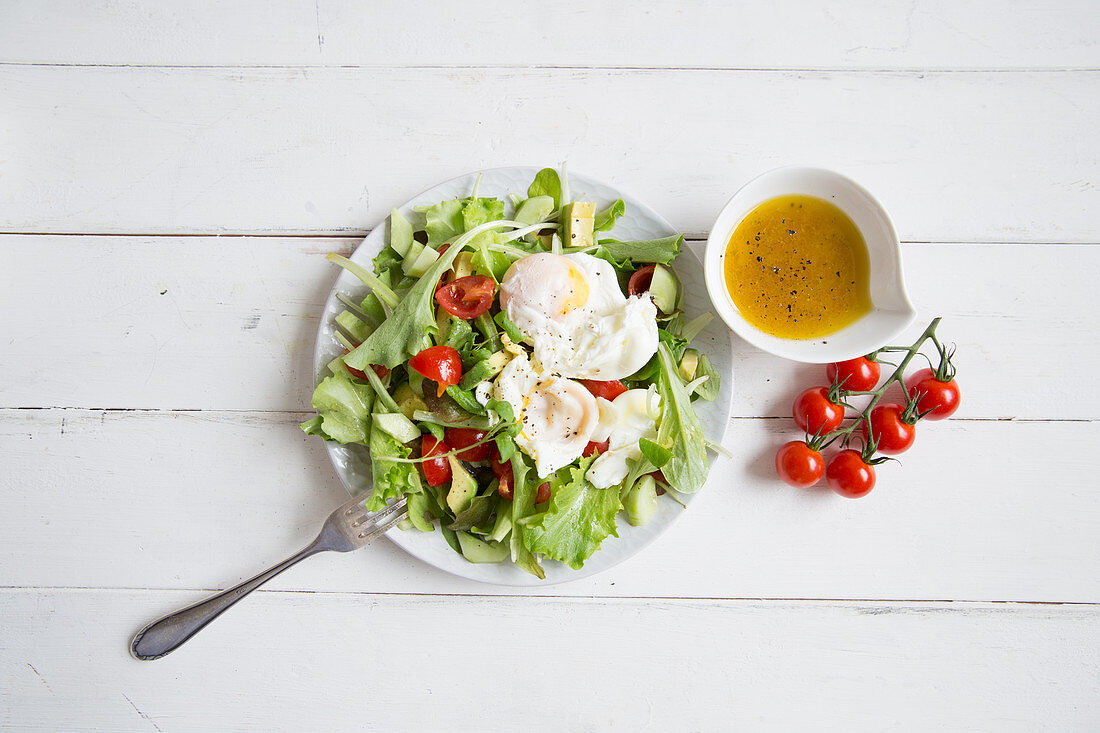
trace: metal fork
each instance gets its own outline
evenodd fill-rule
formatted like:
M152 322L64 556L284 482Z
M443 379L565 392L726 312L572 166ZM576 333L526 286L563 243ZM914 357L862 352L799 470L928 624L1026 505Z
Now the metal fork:
M406 499L402 499L377 512L368 512L363 507L363 498L356 498L339 507L328 517L316 539L298 553L252 578L186 608L163 617L146 626L135 635L130 645L130 652L136 659L148 661L158 659L175 650L221 614L245 596L280 573L304 559L324 551L348 552L362 547L394 526L407 514Z

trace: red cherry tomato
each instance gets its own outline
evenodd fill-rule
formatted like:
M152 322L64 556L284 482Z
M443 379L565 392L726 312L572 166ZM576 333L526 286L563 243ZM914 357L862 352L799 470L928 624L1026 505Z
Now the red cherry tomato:
M500 460L499 452L493 446L490 457L490 467L493 473L498 478L498 492L501 497L507 500L512 500L513 496L513 490L514 476L511 464L510 462Z
M604 441L600 442L589 442L582 453L582 457L587 457L593 455L598 455L608 450L609 446L609 441Z
M641 294L649 290L655 269L655 265L647 265L635 271L631 276L628 283L628 294L632 296Z
M444 345L428 347L409 359L409 365L423 376L438 383L438 392L441 397L446 386L457 384L461 381L462 373L461 359L457 350L452 347Z
M933 370L926 368L915 373L907 382L907 390L912 399L918 392L922 393L917 406L917 412L922 413L932 410L924 418L930 420L939 420L947 418L957 410L961 401L961 395L957 383L954 379L944 382L937 379Z
M878 363L861 356L845 361L828 364L826 371L827 378L831 384L840 383L843 389L855 391L871 391L877 386L880 376L880 367Z
M826 475L830 488L839 495L849 498L859 498L868 494L874 487L876 478L873 466L866 464L858 451L847 449L837 454L829 463L826 469Z
M915 425L905 422L903 418L904 407L894 403L884 403L873 408L869 417L871 427L870 432L877 441L876 450L881 453L888 455L898 455L911 447L915 440L916 434ZM861 427L865 440L870 442L872 438L868 433L868 421L861 421Z
M452 471L449 461L445 458L432 458L421 464L425 478L430 486L437 487L442 485L451 479ZM448 453L451 449L444 441L439 441L429 434L424 434L422 438L421 452L424 457L437 456L441 454Z
M493 446L490 442L470 449L470 446L483 440L488 432L472 428L447 428L444 433L446 443L453 449L467 449L455 455L462 461L483 461L488 460Z
M472 319L487 312L492 304L494 298L496 286L492 278L482 275L469 275L454 280L438 288L435 293L435 299L443 309L453 316L463 319Z
M777 473L784 482L796 488L809 488L818 482L824 473L825 465L820 453L809 447L805 441L792 441L783 445L776 454L775 464Z
M380 379L384 379L389 375L390 371L388 368L380 365L371 365L372 369ZM368 379L364 371L345 365L346 369L355 377L364 380ZM344 349L344 355L350 354L350 350Z
M626 387L620 380L609 380L603 381L595 380L579 379L578 381L592 394L597 397L602 397L610 401L627 391Z
M841 426L844 416L844 407L828 401L828 388L819 387L805 390L796 399L793 406L793 416L799 427L811 435L822 434L835 430Z
M538 487L534 503L539 504L547 502L551 497L551 488L549 482L543 482Z

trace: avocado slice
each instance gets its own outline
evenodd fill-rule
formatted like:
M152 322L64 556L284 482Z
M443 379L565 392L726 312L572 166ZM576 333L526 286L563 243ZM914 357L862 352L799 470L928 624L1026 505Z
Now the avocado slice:
M448 458L452 471L451 486L446 497L446 502L451 511L456 515L469 508L478 491L478 485L476 479L466 470L458 459L451 454Z
M675 311L678 303L680 287L676 277L670 269L655 263L651 282L649 288L649 292L655 304L660 311L667 314Z
M411 387L409 383L402 383L395 391L393 396L399 407L403 415L411 420L415 411L427 411L427 407L422 397L416 394ZM410 380L412 376L410 372Z
M679 371L680 375L685 382L689 382L695 378L699 363L699 353L697 349L690 348L685 350L684 354L679 365Z
M561 221L563 226L562 233L562 242L565 247L582 247L594 244L594 221L596 205L592 202L574 201L562 207Z
M402 271L407 275L415 277L419 277L437 260L439 256L437 251L431 247L414 242L404 258L402 265Z

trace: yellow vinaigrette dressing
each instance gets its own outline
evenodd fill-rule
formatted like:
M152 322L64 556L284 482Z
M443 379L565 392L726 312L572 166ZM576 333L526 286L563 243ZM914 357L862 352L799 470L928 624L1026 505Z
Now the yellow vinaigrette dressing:
M775 198L758 205L740 222L727 244L724 266L726 286L741 316L760 330L782 338L807 339L825 336L840 330L871 310L869 290L869 260L866 245L858 229L848 216L832 203L811 196L794 195Z

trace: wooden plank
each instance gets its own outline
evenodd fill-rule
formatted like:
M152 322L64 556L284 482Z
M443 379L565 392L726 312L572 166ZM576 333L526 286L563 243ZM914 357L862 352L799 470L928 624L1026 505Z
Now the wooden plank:
M6 3L4 23L0 23L0 61L29 63L203 65L505 65L761 68L795 68L1098 67L1095 37L1100 21L1096 5L1083 0L1055 4L929 1L913 2L860 0L829 8L804 0L754 4L648 2L644 9L629 10L574 0L561 0L549 11L538 3L497 0L478 4L476 11L441 3L372 2L369 7L346 0L272 3L254 1L219 4L215 13L199 2L165 4L110 2L75 5L56 1L27 0Z
M175 68L0 66L6 158L0 182L0 231L99 233L359 233L376 224L392 207L438 181L471 170L502 165L559 162L612 181L651 204L684 232L705 233L722 204L743 183L764 170L789 163L812 163L848 173L874 191L893 214L902 238L909 241L1100 242L1097 147L1065 144L1091 138L1100 113L1099 72L888 73L678 70L299 68Z
M0 358L0 406L264 410L308 410L313 383L312 354L318 318L338 268L323 259L326 251L350 252L356 240L311 238L197 238L0 236L0 271L11 274L0 294L0 312L25 314L32 303L35 317L9 317ZM1100 317L1094 309L1067 307L1067 303L1089 303L1094 289L1093 275L1100 267L1100 248L1074 245L1052 246L911 244L904 247L907 278L922 319L904 338L915 337L935 314L945 316L940 335L958 344L957 362L965 400L960 416L985 418L1100 419L1100 397L1094 390L1062 388L1069 384L1090 385L1097 343L1087 335L1100 332ZM794 394L824 379L822 368L779 360L738 341L734 342L735 416L787 416Z
M294 731L299 730L472 731L511 726L501 721L522 721L523 730L726 730L730 729L1089 730L1100 724L1100 612L1097 608L966 604L771 603L758 602L404 597L340 594L262 593L243 602L169 658L140 664L126 656L126 641L142 622L192 599L192 593L112 591L0 591L0 613L7 631L0 640L0 722L20 730Z
M774 479L773 452L795 433L785 420L733 420L724 443L736 458L720 463L710 484L667 534L636 557L606 573L560 586L517 591L569 595L744 598L935 599L1099 602L1100 514L1093 484L1082 479L1094 465L1093 447L1100 438L1100 422L949 421L921 426L917 443L902 461L879 467L879 486L863 501L844 500L825 489L799 492ZM0 519L2 586L217 588L274 563L312 538L329 509L345 497L320 441L301 435L294 423L306 415L267 413L43 410L0 410L0 495L5 497ZM432 593L516 593L452 577L420 563L387 542L379 542L356 555L316 558L279 578L276 588ZM669 502L662 511L682 511Z

